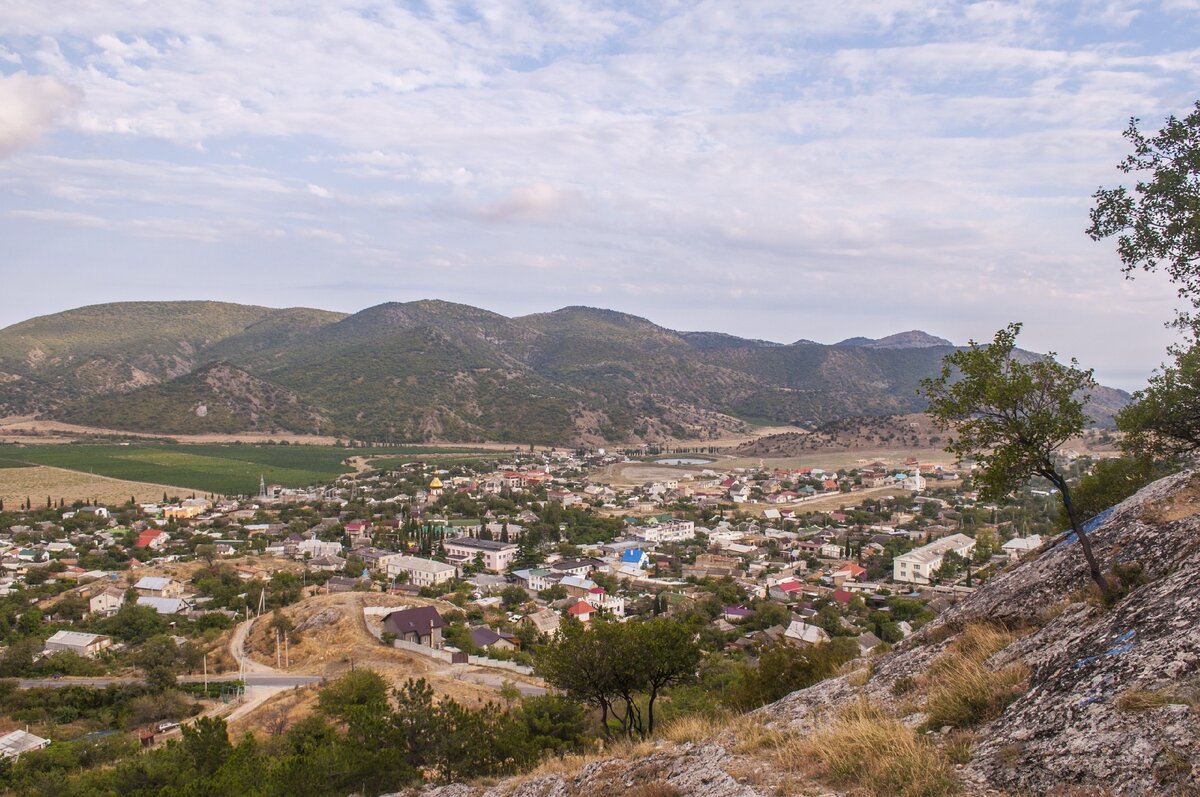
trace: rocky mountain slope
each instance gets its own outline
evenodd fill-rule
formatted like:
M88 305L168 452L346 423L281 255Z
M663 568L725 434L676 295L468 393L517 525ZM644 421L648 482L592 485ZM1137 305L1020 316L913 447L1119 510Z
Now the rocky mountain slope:
M1094 595L1077 542L1068 533L1048 542L1037 555L1009 568L886 654L854 663L844 674L793 694L757 712L758 731L744 720L679 743L668 740L570 766L558 765L490 787L450 786L428 792L430 797L540 797L630 793L724 797L849 794L1092 795L1182 795L1200 792L1200 495L1200 473L1191 470L1156 482L1088 525L1104 570L1116 573L1125 594L1108 607ZM854 780L862 774L828 765L838 747L813 734L827 734L850 713L870 718L858 737L868 736L870 727L900 729L909 742L877 750L876 782ZM978 661L973 679L991 687L958 695L963 721L945 726L947 687L970 656ZM922 751L921 768L909 767L913 750ZM927 769L945 768L946 779L929 778ZM885 781L901 772L899 785Z
M0 414L40 413L53 419L99 419L107 427L178 434L179 423L157 426L162 420L183 418L196 407L198 379L171 383L219 361L257 380L253 391L269 398L226 402L221 427L310 429L319 417L326 433L385 441L492 440L553 443L654 442L677 438L712 438L755 421L811 426L844 417L901 414L923 409L916 390L921 379L936 372L950 344L917 330L878 340L854 339L830 346L804 341L783 345L709 332L680 333L623 313L580 306L515 318L441 300L382 304L349 316L304 308L274 309L210 302L122 303L89 307L34 319L0 330ZM1102 423L1129 398L1119 391L1099 390L1095 416ZM283 422L261 411L264 403L307 408Z

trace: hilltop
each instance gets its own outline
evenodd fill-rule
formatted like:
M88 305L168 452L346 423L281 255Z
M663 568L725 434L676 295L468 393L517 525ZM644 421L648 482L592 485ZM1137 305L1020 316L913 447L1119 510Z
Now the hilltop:
M169 434L272 430L333 435L388 442L495 441L557 444L656 443L680 439L714 439L759 423L813 427L849 417L899 415L924 409L916 391L921 379L937 372L952 343L920 331L826 345L803 340L787 345L711 332L678 332L633 315L580 306L515 318L460 304L428 300L378 305L350 315L305 308L278 309L213 302L143 302L97 305L33 319L0 330L0 412L141 432ZM1129 396L1101 388L1093 405L1095 420L1106 424Z
M454 785L426 792L431 797L536 797L618 793L715 797L765 797L772 794L970 795L1067 794L1193 794L1200 771L1200 635L1194 622L1200 601L1200 473L1190 470L1156 482L1087 525L1102 566L1122 585L1115 604L1105 606L1092 589L1076 540L1064 533L964 598L888 653L851 663L841 675L792 694L748 717L725 722L684 721L655 742L547 765L531 774L489 787Z

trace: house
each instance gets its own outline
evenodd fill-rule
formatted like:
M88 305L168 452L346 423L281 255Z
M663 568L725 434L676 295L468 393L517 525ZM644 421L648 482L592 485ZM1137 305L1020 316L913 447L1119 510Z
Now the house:
M470 637L473 643L480 648L512 651L518 647L518 641L514 635L504 632L498 632L483 626L470 629Z
M798 620L792 620L783 634L784 639L794 644L805 645L813 645L829 641L830 637L826 631L818 626L811 625Z
M554 572L570 575L585 577L594 570L604 565L600 560L588 557L589 558L568 559L564 559L554 562L549 565L549 569Z
M320 556L310 559L306 562L306 566L311 569L326 572L339 572L343 570L346 564L347 560L339 556L333 555L327 555L325 556Z
M1002 546L1002 550L1009 556L1010 560L1015 561L1040 547L1042 543L1042 536L1035 534L1025 537L1015 538L1006 542Z
M482 559L484 568L498 573L505 571L517 556L519 549L518 544L465 537L443 540L442 545L447 557L461 563L472 563L477 557Z
M440 648L442 644L442 630L446 623L434 607L424 606L392 612L385 617L383 623L383 633L393 633L398 640L409 642L433 648Z
M567 609L566 613L580 622L585 624L591 621L597 610L590 604L584 601L579 601Z
M42 738L23 730L18 729L0 736L0 757L14 759L26 752L43 749L50 744L50 740Z
M541 634L553 635L557 633L561 622L560 616L550 608L546 608L522 618L535 628Z
M830 597L836 602L843 605L848 605L854 596L855 593L839 588L834 590Z
M396 555L380 560L380 565L389 578L393 578L401 574L407 574L409 583L421 587L445 583L455 578L458 572L457 568L452 565L423 558L401 555Z
M744 621L754 615L752 610L744 606L738 605L736 606L727 606L723 608L722 613L723 619L731 623L736 623Z
M191 608L189 603L183 599L177 598L154 597L142 596L137 599L137 605L142 606L148 606L155 609L156 612L161 615L169 615L178 614L186 611Z
M933 573L941 566L944 558L948 553L953 552L965 558L970 556L975 546L975 540L961 533L956 533L915 549L893 559L893 579L898 582L921 584L929 584Z
M142 596L151 597L176 598L183 594L183 585L169 578L145 576L134 585L134 589Z
M789 580L780 582L770 587L768 591L769 597L775 600L785 601L798 600L802 594L802 585L798 582L794 580Z
M622 553L619 561L622 566L629 566L641 570L648 568L649 556L642 548L632 548L627 550Z
M295 544L298 555L302 557L307 556L313 558L317 558L334 556L338 556L342 553L343 547L340 542L325 541L313 538L302 540Z
M140 532L133 547L154 550L160 550L166 546L170 539L167 533L160 530L147 530Z
M877 647L883 643L874 633L867 632L857 636L857 641L861 655L865 656Z
M345 576L336 575L331 577L325 582L325 588L329 594L338 593L349 592L358 590L371 591L373 586L372 581L368 578L353 578Z
M93 658L112 645L112 639L105 635L63 630L59 630L44 642L44 653L50 654L62 651L71 652L86 658Z
M92 596L89 600L89 611L93 616L108 617L119 611L124 602L124 592L110 585Z
M831 570L829 574L835 585L841 586L843 582L857 580L868 572L865 568L853 562L848 562L838 565Z

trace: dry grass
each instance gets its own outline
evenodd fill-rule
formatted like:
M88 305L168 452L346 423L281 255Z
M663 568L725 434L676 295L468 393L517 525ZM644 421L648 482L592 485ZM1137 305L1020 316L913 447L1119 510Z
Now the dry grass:
M1185 705L1194 706L1200 704L1200 700L1194 692L1176 687L1152 690L1134 688L1123 692L1115 701L1116 706L1123 711L1130 712L1142 712L1168 705Z
M863 702L846 708L828 725L807 738L793 738L778 748L772 758L780 768L795 768L803 762L812 762L817 766L819 776L833 786L850 788L875 797L939 797L956 793L959 789L949 761L937 748L895 719Z
M106 505L122 505L132 497L141 502L161 501L163 494L186 496L196 491L191 488L123 480L46 466L0 468L0 498L6 507L15 507L29 498L34 507L44 507L47 496L56 502L63 499L68 505L78 500L94 500Z
M932 664L928 678L930 689L926 704L927 726L933 728L948 726L973 726L989 721L1000 715L1006 707L1024 692L1029 672L1024 664L1016 662L998 670L983 663L1014 640L1012 633L984 624L973 624L966 627L950 647L949 651Z

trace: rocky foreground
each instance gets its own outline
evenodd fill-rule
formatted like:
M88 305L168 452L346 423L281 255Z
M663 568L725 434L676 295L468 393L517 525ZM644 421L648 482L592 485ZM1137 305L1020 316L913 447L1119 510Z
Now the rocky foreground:
M1091 587L1078 545L1071 535L1061 535L1036 556L1010 568L891 651L842 675L793 694L758 712L766 731L803 741L853 706L867 705L911 728L919 728L949 756L952 744L960 751L952 774L957 783L938 793L1014 795L1058 793L1141 795L1200 793L1200 473L1191 470L1156 482L1092 523L1090 534L1104 568L1120 576L1128 593L1107 607ZM577 797L596 795L751 797L758 795L857 793L864 785L829 787L828 770L789 759L790 751L779 744L746 743L747 723L742 721L699 739L650 743L616 756L557 766L489 786L452 785L429 790L429 797ZM938 686L940 667L981 625L1004 630L1003 646L982 662L989 672L1014 672L1021 680L1000 716L973 728L929 727L927 695Z

